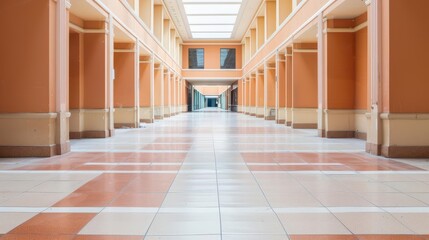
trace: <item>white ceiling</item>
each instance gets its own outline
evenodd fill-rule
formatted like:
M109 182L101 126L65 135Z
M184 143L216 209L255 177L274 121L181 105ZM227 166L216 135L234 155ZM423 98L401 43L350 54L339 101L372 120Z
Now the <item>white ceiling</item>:
M173 19L184 41L219 40L228 40L241 41L248 27L260 5L263 0L165 0L166 7Z

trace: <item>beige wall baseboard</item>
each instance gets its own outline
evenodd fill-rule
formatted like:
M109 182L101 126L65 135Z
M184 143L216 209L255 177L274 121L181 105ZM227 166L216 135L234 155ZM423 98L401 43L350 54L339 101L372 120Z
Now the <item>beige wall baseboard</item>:
M116 129L125 128L138 128L138 125L137 125L133 123L115 123L114 126Z
M106 130L107 131L92 131L74 132L70 132L70 139L74 139L89 138L105 138L110 137L114 135L114 131L110 131Z
M325 137L326 136L328 138L355 138L355 132L353 131L325 131L326 133Z
M275 121L278 123L276 124L282 124L282 125L286 123L285 119L283 119Z
M290 126L288 127L292 126L292 122L291 121L287 121L286 124L286 126Z
M317 129L317 123L292 123L292 128L297 129Z
M265 119L266 120L272 121L275 120L275 116L266 116Z

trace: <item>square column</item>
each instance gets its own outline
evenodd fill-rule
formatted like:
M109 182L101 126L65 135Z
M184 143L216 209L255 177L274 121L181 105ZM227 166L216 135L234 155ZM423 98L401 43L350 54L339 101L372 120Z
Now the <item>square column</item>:
M256 76L255 74L251 74L250 82L251 86L250 98L250 115L252 116L256 116ZM227 90L230 91L230 90L231 89Z
M154 64L153 57L149 56L141 56L140 59L140 87L139 91L140 91L139 97L140 101L140 122L149 123L154 123L154 89L154 74L155 68L154 70L155 65Z
M170 72L169 70L165 70L164 73L164 114L164 118L167 118L171 116L171 81L172 81Z
M318 59L317 50L317 44L313 43L303 43L299 44L294 44L293 48L292 79L292 128L311 129L317 129L318 115L317 116L318 100L318 72L317 63Z
M276 96L277 96L276 103L277 107L276 122L279 124L285 124L286 122L286 101L285 97L286 93L286 77L285 73L286 73L285 65L286 63L284 54L278 54L276 60L277 79Z
M429 2L424 0L416 0L412 2L396 1L373 0L367 2L369 6L369 34L371 59L370 64L371 113L369 117L370 121L368 133L367 151L373 154L380 154L386 157L402 157L406 158L419 157L429 158L429 98L428 90L429 86L429 77L426 58L429 52L429 35L420 27L426 25L429 21L427 17L427 10L429 6Z
M154 73L154 117L157 121L164 118L164 69L162 65L158 63L155 64Z
M265 63L264 70L264 116L265 120L275 120L276 118L276 68L275 63Z
M19 1L8 0L0 2L0 25L4 36L14 36L0 38L0 60L1 64L0 86L0 157L47 157L66 153L70 151L69 133L68 81L69 15L70 2L64 0L60 1L44 0L30 0L23 4Z
M114 86L115 128L120 128L124 127L137 128L139 125L139 108L136 94L138 88L137 83L136 60L138 60L138 54L136 50L137 46L132 43L117 43L115 46L114 61L115 77Z
M293 67L292 60L292 49L293 48L290 47L286 48L285 59L285 105L286 109L285 116L285 120L286 126L291 126L292 124L292 99L293 94L292 87L292 65Z
M264 70L258 70L256 76L256 91L257 95L256 100L256 117L259 118L264 118L265 112L264 108L265 100L265 83L264 85L265 79L264 74Z

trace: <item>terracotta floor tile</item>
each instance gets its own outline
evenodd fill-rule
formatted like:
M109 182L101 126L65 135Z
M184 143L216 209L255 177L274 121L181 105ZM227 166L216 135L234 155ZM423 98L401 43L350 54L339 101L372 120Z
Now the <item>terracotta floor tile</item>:
M69 195L65 198L55 204L54 207L100 207L107 206L114 198L118 196L118 192L74 192Z
M73 240L75 236L73 235L54 235L36 234L8 234L1 237L0 238L2 240Z
M128 182L112 182L100 181L96 181L94 182L90 182L77 189L76 192L118 192L124 189Z
M110 206L115 207L145 207L156 208L161 207L162 204L166 195L163 193L124 193L120 195L110 204Z
M32 218L11 231L10 233L17 234L47 234L66 235L70 235L78 233L96 214L78 213L41 213Z
M289 236L290 240L357 240L357 238L355 236L351 235L291 235Z

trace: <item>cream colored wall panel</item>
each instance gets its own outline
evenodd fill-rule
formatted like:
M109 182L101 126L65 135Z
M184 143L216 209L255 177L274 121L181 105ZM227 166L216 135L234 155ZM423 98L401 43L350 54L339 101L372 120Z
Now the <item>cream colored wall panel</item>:
M292 109L292 122L295 124L317 124L317 116L318 118L317 109L315 108L305 108L307 109L299 108L296 108Z
M38 113L36 114L0 114L0 146L38 146L55 145L56 114L44 113Z
M136 123L137 109L138 108L115 108L114 117L114 122L117 123L135 124Z
M83 115L84 127L83 131L105 131L110 128L108 128L108 123L109 111L110 110L106 109L88 110L84 109L86 110L82 110Z

